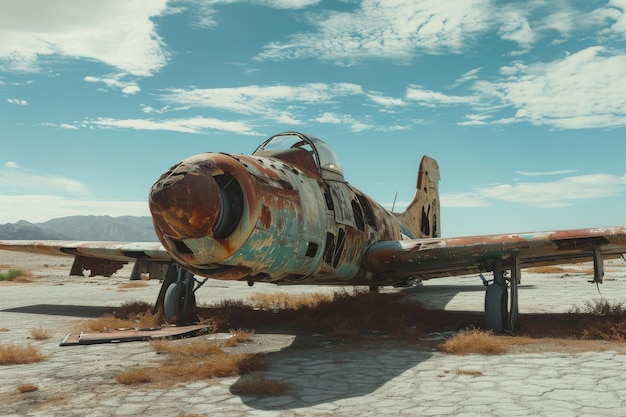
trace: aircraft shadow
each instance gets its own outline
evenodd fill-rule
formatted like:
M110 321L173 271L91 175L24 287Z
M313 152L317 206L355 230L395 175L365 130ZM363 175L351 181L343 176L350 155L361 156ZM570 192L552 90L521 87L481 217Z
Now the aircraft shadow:
M485 286L479 284L471 285L449 284L442 285L432 284L412 287L400 290L406 295L408 301L412 301L417 302L431 309L444 310L452 300L456 296L460 293L485 292ZM521 291L531 290L538 287L534 285L524 284L519 287Z
M3 312L7 312L29 314L51 315L86 318L97 318L107 314L112 313L115 309L114 307L100 306L72 305L44 304L38 304L36 305L24 306L0 310Z
M239 387L249 377L243 376L231 387L231 393L240 397L244 404L254 409L268 411L282 411L313 406L368 395L378 390L391 380L432 357L432 350L426 347L399 341L387 340L377 337L373 340L359 339L345 341L321 336L309 336L297 336L292 345L275 352L266 354L269 364L269 369L263 372L266 385L276 381L288 384L289 390L283 395L248 395L239 393Z

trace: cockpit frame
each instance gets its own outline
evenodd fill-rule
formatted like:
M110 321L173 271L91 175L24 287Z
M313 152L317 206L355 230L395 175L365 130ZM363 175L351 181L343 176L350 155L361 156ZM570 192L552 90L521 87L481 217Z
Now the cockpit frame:
M254 151L253 156L274 157L280 159L282 155L292 151L298 149L308 152L313 158L318 174L325 180L345 181L342 167L336 154L326 143L319 139L299 132L290 131L277 134L271 137L264 142Z

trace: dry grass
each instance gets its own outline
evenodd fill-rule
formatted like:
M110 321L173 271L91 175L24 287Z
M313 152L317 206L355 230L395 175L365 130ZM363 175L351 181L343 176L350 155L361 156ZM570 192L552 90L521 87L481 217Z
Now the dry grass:
M29 344L25 346L9 345L0 345L0 365L4 365L27 364L41 361L45 359L45 357L36 346Z
M145 281L142 280L138 281L130 281L123 284L118 287L118 291L129 289L142 288L147 287L150 285Z
M571 313L582 315L587 318L583 322L583 326L581 338L587 340L623 341L626 340L626 310L624 306L625 303L616 301L613 302L604 299L591 302L587 302L583 308L574 308Z
M132 328L153 328L160 327L164 322L163 316L161 312L154 314L151 313L152 306L146 302L138 301L133 301L123 304L113 313L87 322L86 326L88 330L98 332L115 329ZM81 327L85 326L83 323Z
M285 325L305 331L330 334L341 337L352 338L372 332L395 336L404 337L408 334L417 335L428 329L433 332L460 320L462 328L472 323L465 323L463 318L455 317L451 320L446 312L426 310L417 303L402 303L403 295L395 293L377 293L356 289L352 291L338 291L331 295L309 294L298 297L281 295L276 298L257 294L251 301L225 300L216 305L199 308L198 313L202 320L212 324L217 331L224 332L238 328L257 328L261 326ZM260 309L259 305L264 305L269 307Z
M1 329L0 327L0 332L9 332L10 330L9 328L3 327Z
M239 330L230 330L231 337L224 342L224 346L229 347L234 347L244 343L248 343L252 341L254 336L255 332L254 330L244 330L239 329Z
M232 392L238 395L253 395L274 396L283 395L293 388L290 384L280 381L268 379L261 373L254 372L239 379L231 388Z
M5 273L0 273L0 281L24 282L32 282L32 274L28 273L21 269L11 269Z
M611 350L626 351L621 344L626 338L626 311L622 302L609 302L605 300L588 302L582 307L574 307L569 313L547 314L524 314L519 316L515 332L517 336L495 335L481 330L463 331L440 345L442 350L457 354L478 353L496 353L505 348L511 351L557 351L578 352L598 350Z
M258 293L250 297L250 301L254 307L266 310L275 310L298 309L303 307L312 308L323 302L329 302L333 300L334 296L330 294L308 293L310 294L292 294L282 293Z
M119 383L126 385L134 385L146 383L153 382L154 378L154 371L150 368L134 368L116 375L116 378Z
M495 336L492 332L474 329L462 331L456 334L441 344L440 347L444 352L457 355L476 354L498 354L507 352L510 343L506 343L502 337Z
M32 329L30 332L31 337L36 340L43 340L48 339L52 336L51 335L46 329L43 329L40 325L40 327L36 329Z
M17 387L17 392L21 394L26 393L37 391L39 389L37 385L30 383L24 383L26 384L22 384Z
M164 340L151 342L151 346L157 353L167 355L163 363L158 367L129 369L115 376L119 382L125 384L153 383L163 386L169 386L179 383L186 383L220 377L225 377L243 375L248 373L265 369L268 363L262 355L236 354L227 354L215 343L199 339L191 340L187 339L178 341Z

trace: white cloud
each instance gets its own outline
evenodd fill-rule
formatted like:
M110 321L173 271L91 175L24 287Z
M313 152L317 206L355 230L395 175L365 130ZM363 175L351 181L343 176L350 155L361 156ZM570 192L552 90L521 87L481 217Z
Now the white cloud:
M270 8L288 10L295 10L317 5L322 0L232 0L193 0L184 6L191 9L190 16L191 14L195 26L202 28L215 28L219 23L215 16L217 13L216 6L240 3L253 3L256 5L265 6Z
M409 104L403 99L402 99L385 96L382 93L371 92L367 94L368 98L376 104L386 107L399 107L406 106Z
M208 107L231 113L236 113L248 116L257 116L275 123L295 125L302 125L310 116L311 108L306 106L326 106L346 97L364 94L362 88L356 84L346 83L325 84L321 83L310 83L297 86L280 85L268 86L253 85L240 87L226 88L196 89L171 89L161 96L160 100L167 102L170 110L185 110L191 108L199 108ZM155 112L154 108L144 108L144 111Z
M130 95L135 94L142 90L140 88L135 82L121 80L129 74L121 73L119 74L114 74L107 77L103 77L85 76L84 81L92 83L104 83L107 87L112 88L120 89L125 95Z
M567 206L578 200L593 199L618 195L626 191L626 175L620 177L606 174L593 174L568 177L557 181L532 183L527 182L512 184L502 184L491 186L479 187L474 191L485 199L493 199L522 204L536 207L551 208Z
M489 120L490 116L489 115L479 114L469 114L464 117L468 120L462 122L458 122L457 124L463 126L478 126L485 125L489 124Z
M259 135L252 127L243 122L234 122L221 120L213 118L193 117L194 118L170 119L160 120L138 119L125 119L99 118L95 120L86 122L87 125L105 128L122 128L140 130L159 130L198 134L210 131L221 131L246 135Z
M616 34L621 37L626 38L626 0L610 0L607 8L603 10L603 14L602 17L609 17L614 19L614 23L610 26L610 31Z
M375 127L367 123L361 122L357 120L353 117L349 115L341 115L333 113L327 112L322 115L315 120L320 123L341 125L345 125L349 126L351 130L355 132L359 132L365 130L374 128Z
M516 174L517 173L524 176L549 176L558 175L569 174L577 172L577 170L559 170L555 171L537 172L520 171L516 171Z
M613 127L626 125L626 85L623 81L623 75L626 71L626 55L600 47L591 47L554 62L530 64L518 64L512 67L502 67L503 79L492 82L479 81L474 84L475 93L483 95L483 99L498 102L500 106L509 106L516 111L512 117L498 119L499 123L527 122L537 125L547 125L563 129L580 128Z
M513 41L515 42L524 49L529 49L535 40L535 33L531 28L528 19L528 14L531 10L525 7L521 8L507 6L503 6L498 12L500 17L501 25L499 29L499 33L502 39Z
M127 215L138 216L150 216L147 201L104 201L70 198L41 194L24 195L18 196L0 194L0 223L12 223L23 220L35 223L49 220L54 218L77 215L98 215L121 216Z
M201 89L172 89L162 95L161 99L173 105L195 107L209 107L244 114L268 114L276 104L305 103L315 104L323 102L327 103L339 97L344 97L352 95L363 94L361 87L355 84L345 83L328 84L318 83L309 83L298 86L279 85L271 86L263 86L253 85L241 87Z
M489 28L491 16L491 2L487 0L469 0L461 2L447 2L436 0L410 1L401 0L364 0L353 14L348 12L325 11L310 16L311 23L318 29L312 33L300 33L292 36L285 42L274 42L267 44L257 58L261 60L277 60L313 57L350 64L356 60L365 58L406 59L418 53L438 54L445 52L459 53L481 33Z
M21 0L17 2L0 2L0 64L4 63L5 69L16 71L37 71L40 67L40 59L45 58L66 57L99 61L107 65L138 76L149 76L166 64L167 56L163 42L156 32L155 25L151 18L167 13L167 0L111 0L99 2L86 2L82 0Z
M5 170L0 170L0 193L6 193L10 194L19 193L37 193L55 191L75 196L87 196L89 193L85 185L79 181L71 178L47 173L36 173L23 169L16 162L9 162L5 164Z
M26 100L20 99L7 99L7 103L12 104L13 104L20 106L26 106L29 104Z
M131 85L124 87L122 90L123 93L127 95L132 95L137 93L141 91L140 87L136 85Z
M429 107L434 107L446 105L473 104L477 103L478 98L473 96L452 96L429 90L425 90L418 86L412 85L407 90L405 99L417 102L421 105Z

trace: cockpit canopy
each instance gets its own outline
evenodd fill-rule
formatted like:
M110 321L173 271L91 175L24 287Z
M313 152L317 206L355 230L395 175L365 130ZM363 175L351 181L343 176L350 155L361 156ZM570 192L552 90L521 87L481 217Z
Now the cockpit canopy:
M284 158L288 155L294 152L300 153L305 152L312 159L316 170L322 178L326 179L344 181L343 171L336 154L326 143L319 139L297 132L284 132L273 136L267 140L254 151L253 155L268 157L274 157L278 159L286 160L305 169L311 169L303 158L298 161L296 158Z

